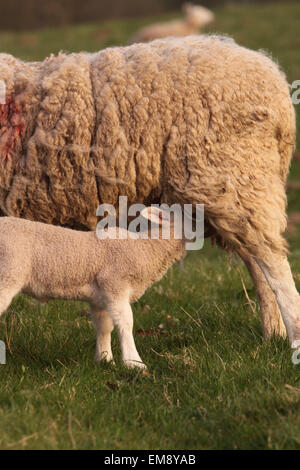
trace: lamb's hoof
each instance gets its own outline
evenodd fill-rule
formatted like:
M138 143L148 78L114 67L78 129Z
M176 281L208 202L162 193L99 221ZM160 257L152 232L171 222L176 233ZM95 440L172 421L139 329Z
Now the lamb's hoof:
M126 360L125 359L124 363L126 367L131 368L139 368L145 370L147 369L147 367L142 361Z
M115 365L115 363L112 355L107 353L106 351L102 353L96 353L95 358L95 362L97 363L102 362L109 363L113 365Z

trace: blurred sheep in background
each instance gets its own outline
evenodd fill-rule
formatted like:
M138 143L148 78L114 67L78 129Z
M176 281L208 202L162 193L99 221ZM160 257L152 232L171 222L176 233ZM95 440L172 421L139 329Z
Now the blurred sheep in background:
M184 3L182 9L185 14L185 18L181 20L176 20L163 23L152 24L143 28L131 39L130 43L147 42L156 39L172 36L178 36L180 37L198 33L203 27L213 22L215 18L214 13L207 8L189 3Z

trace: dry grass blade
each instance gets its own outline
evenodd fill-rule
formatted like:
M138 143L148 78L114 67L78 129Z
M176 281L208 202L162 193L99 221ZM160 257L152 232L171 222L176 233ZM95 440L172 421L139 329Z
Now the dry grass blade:
M249 305L253 313L256 314L256 313L255 309L254 309L252 304L254 303L255 304L249 297L244 281L241 273L239 268L237 268L237 271L239 274L241 281L244 292Z

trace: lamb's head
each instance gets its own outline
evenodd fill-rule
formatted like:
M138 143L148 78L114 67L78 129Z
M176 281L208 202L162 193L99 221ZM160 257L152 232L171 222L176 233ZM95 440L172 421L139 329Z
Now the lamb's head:
M174 213L172 210L164 210L150 205L141 211L141 215L148 220L148 238L155 240L156 249L159 247L158 253L161 252L159 258L163 259L164 271L176 261L179 262L183 259L186 253L186 242L183 231L180 211Z
M176 233L176 238L182 238L181 217L181 210L177 218L173 211L165 210L154 206L150 206L145 208L141 211L141 215L151 223L148 226L148 230L150 230L154 227L159 228L159 238L175 238L175 231Z
M150 207L146 207L141 211L141 215L146 219L152 223L161 226L166 223L170 221L170 219L169 215L166 211L159 208L155 206L148 206Z
M184 236L182 214L180 207L178 211L164 210L150 205L141 211L141 215L146 219L148 219L148 228L149 238L165 240L174 246L174 249L182 252L182 256L185 251L185 243L186 241Z
M201 6L194 5L190 3L185 3L183 6L183 11L185 12L186 16L187 22L192 25L199 28L209 24L214 21L215 18L213 12L206 8Z

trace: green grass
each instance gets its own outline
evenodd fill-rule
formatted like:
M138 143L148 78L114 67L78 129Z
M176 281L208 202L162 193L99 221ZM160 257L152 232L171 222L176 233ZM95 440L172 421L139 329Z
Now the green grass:
M0 449L296 449L300 449L300 366L293 366L288 342L277 338L263 342L258 308L251 282L243 266L235 259L230 266L224 253L210 246L209 241L201 252L189 254L185 263L186 274L174 266L160 283L152 287L134 307L135 329L155 329L162 331L148 336L135 335L138 350L148 367L148 374L127 370L121 365L118 341L114 333L113 346L117 365L94 365L95 334L89 320L78 316L83 304L53 301L44 306L25 296L16 297L8 312L0 321L0 338L6 342L8 349L7 365L0 367ZM240 43L255 49L268 49L287 72L290 82L300 77L300 36L300 4L284 3L264 6L238 6L234 4L216 11L218 19L212 30L232 35ZM112 44L125 44L138 26L153 21L149 19L86 25L28 33L0 33L0 49L26 59L38 60L60 49L93 51ZM292 233L290 259L297 285L300 290L300 248L299 233ZM300 211L299 190L289 190L289 211ZM300 162L294 161L290 178L300 180ZM242 286L240 273L249 292L251 305L247 302Z

